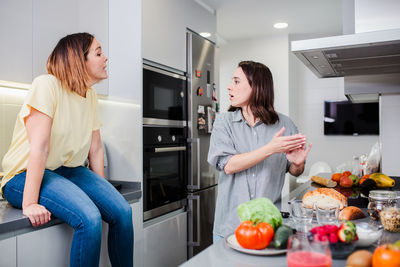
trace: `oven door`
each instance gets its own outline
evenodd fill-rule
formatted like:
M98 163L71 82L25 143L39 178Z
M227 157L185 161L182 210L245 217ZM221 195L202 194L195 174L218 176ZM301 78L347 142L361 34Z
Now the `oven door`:
M144 199L143 203L144 207L144 221L161 215L180 208L186 205L187 162L186 145L179 145L177 146L161 146L157 147L151 146L144 147L144 156L143 160L144 164Z
M187 117L187 110L186 99L187 95L186 88L186 77L182 75L153 67L145 64L143 66L143 115L145 124L163 124L161 123L155 123L147 122L147 120L176 121L186 121Z

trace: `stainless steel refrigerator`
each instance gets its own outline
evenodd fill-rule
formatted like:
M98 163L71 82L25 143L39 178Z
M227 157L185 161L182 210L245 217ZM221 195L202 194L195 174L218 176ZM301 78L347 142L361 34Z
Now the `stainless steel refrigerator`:
M215 117L216 97L216 90L214 72L215 44L192 32L187 32L187 53L188 99L188 120L189 162L188 197L188 258L192 257L207 247L212 244L212 235L217 189L217 172L207 161L212 125Z

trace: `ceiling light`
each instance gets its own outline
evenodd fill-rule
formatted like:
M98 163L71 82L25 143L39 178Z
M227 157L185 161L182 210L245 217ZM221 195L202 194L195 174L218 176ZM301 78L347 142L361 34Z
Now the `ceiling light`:
M202 32L200 33L199 33L202 37L207 38L211 36L211 33L207 32Z
M279 29L283 29L288 27L288 24L284 22L279 22L281 23L275 23L273 26L274 28Z

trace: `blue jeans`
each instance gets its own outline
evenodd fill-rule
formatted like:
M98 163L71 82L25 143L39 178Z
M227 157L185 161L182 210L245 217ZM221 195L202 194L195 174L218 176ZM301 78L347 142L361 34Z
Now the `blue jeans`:
M117 190L107 181L90 170L84 167L69 168L64 166L52 171L45 169L40 191L39 203L48 209L52 214L72 227L74 231L70 254L70 266L90 267L99 265L102 231L102 219L109 224L108 243L108 251L112 267L118 266L125 267L133 266L133 234L132 211L131 207ZM22 208L22 202L26 171L13 177L4 187L4 196L11 205L17 208Z

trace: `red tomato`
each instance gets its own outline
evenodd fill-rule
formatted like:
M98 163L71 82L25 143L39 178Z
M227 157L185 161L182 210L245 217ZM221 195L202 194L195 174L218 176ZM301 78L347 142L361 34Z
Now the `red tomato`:
M238 242L243 248L250 249L263 249L267 247L273 239L274 233L273 227L269 224L264 222L259 223L255 225L250 221L244 221L236 228L235 235Z

